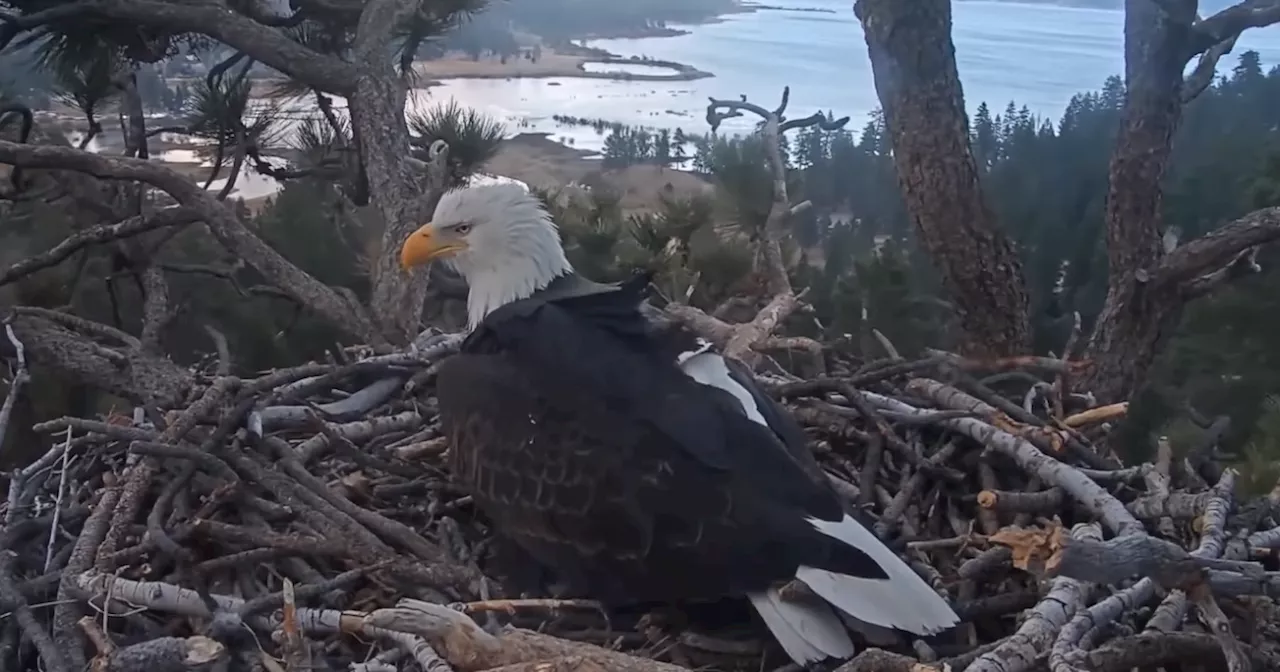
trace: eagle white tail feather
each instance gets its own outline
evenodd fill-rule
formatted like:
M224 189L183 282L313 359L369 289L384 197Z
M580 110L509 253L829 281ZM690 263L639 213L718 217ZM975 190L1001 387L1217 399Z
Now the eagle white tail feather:
M809 517L808 521L818 531L865 552L889 574L889 579L870 579L840 574L802 565L795 576L825 600L856 619L874 625L905 630L920 635L934 634L954 626L959 620L947 602L922 578L857 520L846 514L838 523Z
M798 600L783 600L777 589L771 588L766 591L747 594L748 598L770 631L790 658L797 663L804 665L828 658L846 659L852 656L856 650L841 620L828 604L822 601L802 597Z
M836 613L850 630L859 634L872 647L892 648L901 643L901 637L898 631L894 629L872 624L857 619L842 611L837 609Z

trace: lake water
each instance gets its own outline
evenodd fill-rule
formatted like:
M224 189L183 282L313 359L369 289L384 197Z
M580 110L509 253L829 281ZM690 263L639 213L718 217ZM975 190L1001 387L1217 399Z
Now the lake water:
M632 82L571 78L449 81L415 97L421 103L452 98L506 121L511 131L551 132L553 137L585 149L600 149L604 138L591 129L565 127L554 122L552 115L562 114L702 133L708 130L704 115L708 96L736 99L741 94L768 107L775 106L784 85L791 85L790 116L803 116L819 109L853 117L850 127L860 128L878 104L861 26L852 12L852 0L768 0L771 6L829 8L835 13L768 11L730 16L718 23L687 27L692 34L665 38L600 40L589 43L623 56L643 56L686 63L716 76L690 82ZM1121 73L1123 65L1123 12L1036 4L960 0L954 3L953 35L967 106L972 111L985 100L996 114L1012 100L1056 121L1074 93L1100 88L1107 76ZM1280 26L1246 31L1231 54L1220 65L1220 72L1229 72L1238 54L1250 48L1259 52L1266 67L1280 63ZM755 120L730 119L722 127L731 132L749 129Z

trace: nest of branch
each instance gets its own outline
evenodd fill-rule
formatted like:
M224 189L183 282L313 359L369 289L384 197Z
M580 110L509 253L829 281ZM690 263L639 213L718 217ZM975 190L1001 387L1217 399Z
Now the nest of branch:
M646 614L604 614L588 601L506 596L490 561L491 532L465 496L450 488L435 420L433 366L457 341L450 337L407 353L373 356L349 350L350 361L314 364L244 379L204 372L182 408L138 408L133 417L65 418L38 426L54 446L43 458L11 475L0 543L0 669L60 672L135 670L452 670L657 672L690 668L722 670L794 669L749 611L729 599L722 618L668 610ZM807 427L823 474L849 502L879 519L875 529L953 604L963 624L926 642L893 632L853 632L860 655L828 666L844 671L1017 670L1280 669L1280 578L1271 572L1280 542L1280 496L1244 503L1233 497L1233 473L1195 455L1175 460L1166 448L1151 464L1126 466L1103 448L1109 424L1126 412L1123 404L1094 408L1088 395L1070 393L1071 364L1047 358L978 363L938 352L925 360L839 361L830 376L808 381L764 380Z

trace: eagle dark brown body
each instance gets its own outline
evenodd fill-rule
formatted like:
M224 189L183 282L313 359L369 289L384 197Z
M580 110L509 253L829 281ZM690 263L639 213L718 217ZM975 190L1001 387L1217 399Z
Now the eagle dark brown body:
M580 593L612 602L713 598L763 589L769 582L793 575L803 549L821 554L819 535L804 545L804 525L794 525L795 533L777 529L784 517L770 497L741 472L707 467L664 433L659 425L619 403L628 397L610 399L574 373L577 367L608 373L611 361L592 361L593 347L577 352L575 367L555 374L521 357L519 352L493 346L499 338L479 333L464 352L441 367L438 385L450 392L440 398L441 418L449 438L452 474L493 520L497 528ZM660 389L669 405L697 406L707 393L669 364L668 383ZM839 516L836 500L799 491L799 498ZM515 329L530 318L495 315L496 329ZM877 571L873 561L855 552L861 571ZM666 352L654 344L651 366L657 369ZM644 354L623 359L645 362ZM625 376L613 384L627 386Z

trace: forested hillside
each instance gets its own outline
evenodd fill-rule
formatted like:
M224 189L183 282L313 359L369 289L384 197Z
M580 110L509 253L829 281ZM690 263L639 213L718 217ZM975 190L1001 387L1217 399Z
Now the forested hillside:
M1031 288L1034 336L1037 352L1060 349L1071 329L1073 311L1087 324L1095 322L1105 298L1104 195L1109 160L1125 96L1123 80L1113 75L1096 91L1077 94L1059 119L1038 118L1016 102L979 104L970 129L973 149L993 209L1019 244ZM834 333L880 330L908 352L946 342L948 314L928 258L920 251L896 186L881 114L860 129L828 132L809 127L788 140L786 150L796 193L816 205L797 225L797 239L826 262L820 283L832 293L810 293L823 323ZM1243 52L1232 70L1187 106L1186 119L1176 136L1163 207L1171 238L1193 239L1253 209L1280 204L1280 66L1263 67L1256 52ZM1280 355L1271 336L1279 327L1266 307L1277 300L1276 252L1263 252L1258 259L1264 271L1193 305L1155 371L1152 388L1143 398L1142 430L1155 430L1167 411L1188 401L1208 414L1230 414L1234 420L1229 444L1236 449L1254 433L1254 423L1270 395L1280 392ZM736 201L755 200L759 214L768 209L760 189L768 180L753 140L710 139L694 132L672 134L641 129L611 128L606 144L606 161L618 165L680 162L688 151L693 169L710 175ZM743 178L739 161L755 149L760 168L754 181ZM1136 458L1155 445L1136 432L1128 437ZM884 235L896 243L872 262L876 237ZM864 294L876 307L863 315L859 297ZM1277 440L1257 435L1263 445Z

